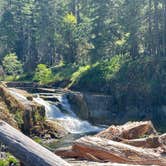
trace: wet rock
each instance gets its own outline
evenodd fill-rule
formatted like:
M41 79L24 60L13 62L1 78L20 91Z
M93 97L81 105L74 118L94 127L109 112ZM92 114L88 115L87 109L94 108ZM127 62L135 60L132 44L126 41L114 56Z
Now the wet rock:
M44 139L54 139L61 138L68 134L68 133L58 122L49 120L46 120L44 123L40 123L37 125L33 127L32 127L31 131L31 135L33 136L37 136Z
M27 92L23 90L12 88L7 88L2 85L0 85L0 101L3 101L3 103L7 111L8 109L8 114L4 113L3 112L4 116L1 116L1 118L13 126L16 127L18 126L25 134L31 135L35 135L35 134L40 137L44 137L46 135L50 137L51 138L57 138L62 137L67 133L65 129L58 124L58 122L55 122L47 121L45 116L45 107L33 101L32 95ZM2 113L1 112L0 110L0 116ZM28 101L27 97L28 98L30 99ZM14 118L15 119L17 120L15 122ZM13 119L11 118L9 117L13 117Z
M28 87L26 88L30 87L33 88L38 87L38 84L37 83L27 82L6 82L5 84L9 87L26 87L24 88Z
M16 128L18 128L17 122L15 121L14 116L11 115L9 110L4 102L0 96L0 119L5 121L11 125Z
M85 120L90 119L89 111L86 101L85 103L84 95L81 93L68 93L68 95L67 96L72 108L77 115L79 118L80 116L80 118Z
M59 102L59 101L56 97L52 96L47 96L41 95L40 98L41 98L48 101L55 102Z
M33 101L33 96L27 96L27 100L32 101Z

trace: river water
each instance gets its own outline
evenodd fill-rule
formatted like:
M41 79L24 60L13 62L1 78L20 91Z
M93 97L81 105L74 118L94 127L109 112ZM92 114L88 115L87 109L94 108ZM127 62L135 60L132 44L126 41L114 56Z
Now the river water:
M84 133L97 132L101 130L101 128L96 126L94 126L87 121L82 120L73 112L69 103L67 99L66 95L62 94L50 94L53 96L48 96L47 94L47 98L52 97L53 97L57 100L55 101L57 102L47 101L40 97L41 96L45 95L43 94L38 94L36 98L34 98L34 101L44 106L45 106L47 119L54 120L58 120L69 133L74 134L80 134Z
M44 106L46 111L46 115L47 119L51 120L55 120L59 122L70 134L69 134L65 137L57 141L57 140L50 142L49 141L47 147L52 149L56 149L57 148L71 145L73 141L85 135L89 135L94 134L102 130L103 128L104 127L95 126L90 123L90 122L83 120L80 119L74 112L71 108L71 106L69 102L65 93L59 92L61 93L36 93L32 95L34 95L33 100L39 104ZM21 100L27 100L26 97L19 93L11 89L11 93L16 96Z
M65 94L59 93L60 94L54 93L51 94L47 93L41 93L34 95L38 97L34 98L34 101L44 106L45 106L47 119L59 121L59 122L70 134L61 139L57 141L49 142L45 144L50 150L53 150L60 147L70 146L74 141L75 140L85 135L90 135L98 132L102 130L102 128L97 126L94 126L90 123L88 121L82 120L78 117L77 116L71 108L71 107ZM54 98L55 101L49 101L49 98ZM42 98L43 96L47 97L47 101Z

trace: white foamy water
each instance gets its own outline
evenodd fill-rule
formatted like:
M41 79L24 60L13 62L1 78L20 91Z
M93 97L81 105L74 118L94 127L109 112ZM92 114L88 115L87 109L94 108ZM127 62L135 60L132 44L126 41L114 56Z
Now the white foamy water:
M44 106L45 106L47 118L50 119L55 120L55 119L59 121L63 126L63 127L71 133L81 133L96 132L101 130L101 128L92 125L87 121L80 120L76 115L71 109L70 105L66 97L62 95L54 95L59 101L61 105L65 111L65 112L61 110L54 104L44 100L45 99L39 98L41 97L34 98L34 102L35 101L40 104Z

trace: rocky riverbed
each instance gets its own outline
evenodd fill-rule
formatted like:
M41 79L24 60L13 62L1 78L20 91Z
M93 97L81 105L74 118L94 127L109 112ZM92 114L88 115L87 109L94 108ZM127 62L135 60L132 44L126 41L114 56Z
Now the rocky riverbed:
M105 130L100 132L104 128L90 124L87 120L99 122L96 118L101 117L102 111L103 109L103 114L102 119L104 124L108 124L106 119L113 115L113 112L109 112L110 108L108 107L112 102L111 96L106 95L92 94L88 94L59 89L36 88L36 94L27 93L27 91L15 88L10 88L2 84L0 86L0 111L1 119L5 121L12 126L32 138L37 142L41 144L65 159L69 163L74 166L118 166L137 164L146 165L148 164L153 165L162 165L166 164L165 151L165 142L166 138L165 134L159 135L151 122L131 122L121 126L111 126ZM6 151L1 153L4 160L8 158ZM94 136L98 131L99 134ZM90 134L90 136L85 136Z

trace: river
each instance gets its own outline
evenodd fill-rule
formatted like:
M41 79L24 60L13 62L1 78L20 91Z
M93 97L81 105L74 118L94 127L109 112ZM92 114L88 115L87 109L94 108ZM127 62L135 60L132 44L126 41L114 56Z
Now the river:
M57 148L71 145L73 141L85 135L92 135L102 130L104 128L102 127L96 126L91 124L90 122L83 120L80 119L71 108L71 106L68 100L67 95L67 94L62 91L57 90L57 92L37 93L33 93L33 100L39 104L44 106L46 111L46 118L49 120L55 120L59 122L69 133L68 135L63 138L59 140L54 140L46 142L46 144L49 148L53 150ZM10 91L12 93L20 98L24 99L26 98L22 95L14 91Z

